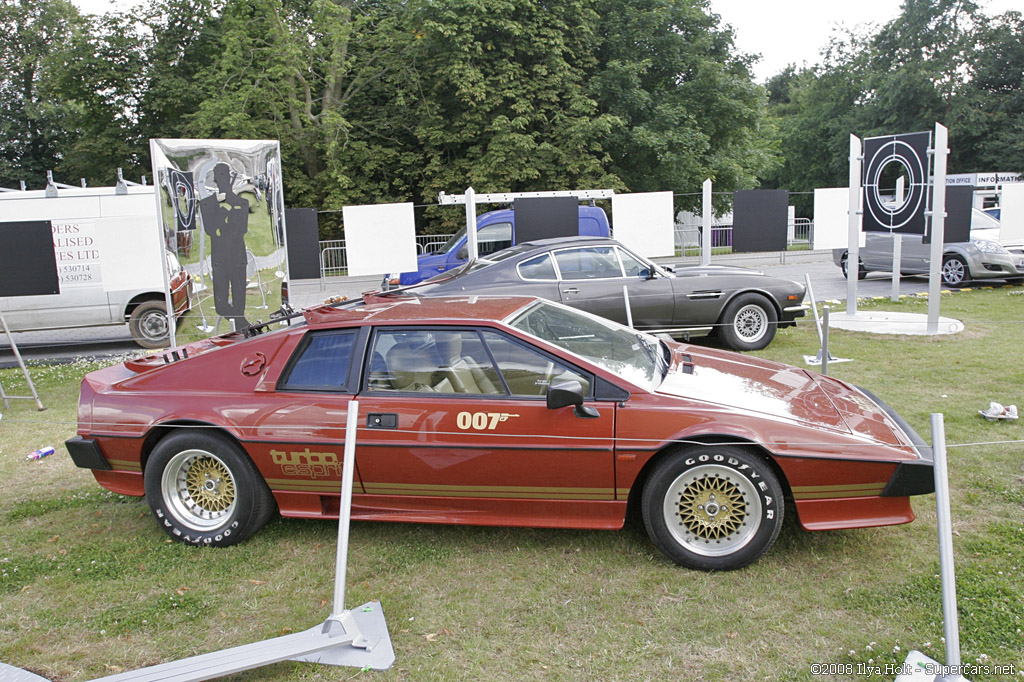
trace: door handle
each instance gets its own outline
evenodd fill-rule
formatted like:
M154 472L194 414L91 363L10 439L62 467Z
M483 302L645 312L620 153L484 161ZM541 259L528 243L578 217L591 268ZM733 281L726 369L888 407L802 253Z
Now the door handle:
M382 429L393 429L397 428L398 424L397 414L393 413L371 413L367 415L367 428Z
M578 293L578 289L576 288L570 288L566 289L562 289L563 293Z

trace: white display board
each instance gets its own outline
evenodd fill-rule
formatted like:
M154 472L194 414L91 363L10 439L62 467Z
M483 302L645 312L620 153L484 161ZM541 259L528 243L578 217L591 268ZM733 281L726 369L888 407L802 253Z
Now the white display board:
M814 217L812 250L820 250L840 248L848 248L849 212L850 193L849 188L819 188L814 190ZM865 242L864 231L859 231L859 246L864 246Z
M414 210L412 203L343 206L343 219L348 272L349 276L376 275L413 271L417 269Z
M1004 184L1002 188L1000 204L1000 241L1015 241L1024 239L1024 184Z
M672 191L626 194L615 194L612 198L612 206L614 234L615 239L639 255L646 257L675 256L674 227L674 211Z

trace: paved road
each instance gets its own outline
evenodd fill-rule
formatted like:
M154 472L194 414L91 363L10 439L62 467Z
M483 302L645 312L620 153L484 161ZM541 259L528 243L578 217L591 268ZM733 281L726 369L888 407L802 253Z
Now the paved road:
M13 335L24 357L28 360L66 362L79 357L106 357L142 351L131 339L127 325L42 332L20 332ZM829 252L792 252L785 254L716 257L712 263L731 264L758 269L767 274L803 282L805 273L810 276L816 300L846 300L847 284L838 267L834 265ZM334 278L322 285L318 280L292 281L291 298L296 309L316 304L332 296L359 297L361 293L379 287L380 277ZM874 273L858 283L858 297L889 296L891 289L891 280L888 275ZM903 278L901 293L907 294L927 291L927 278ZM0 368L16 366L6 337L0 333ZM677 259L656 259L667 263L692 264L694 260L682 263Z

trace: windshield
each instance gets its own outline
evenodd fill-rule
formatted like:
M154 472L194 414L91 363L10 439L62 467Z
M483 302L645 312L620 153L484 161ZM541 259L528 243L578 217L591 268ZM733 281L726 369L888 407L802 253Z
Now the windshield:
M665 355L657 338L589 314L549 302L540 301L508 320L510 326L560 347L585 359L602 368L635 384L653 390L663 377L668 365Z
M462 239L466 236L467 232L466 228L464 227L455 234L439 249L434 253L449 253L458 243Z

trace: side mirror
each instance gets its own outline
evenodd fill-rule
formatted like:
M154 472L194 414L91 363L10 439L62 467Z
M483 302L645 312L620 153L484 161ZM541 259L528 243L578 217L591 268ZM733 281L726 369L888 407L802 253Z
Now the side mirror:
M577 417L586 418L596 418L600 415L597 410L591 407L583 405L584 397L581 383L577 380L570 380L549 386L546 395L547 408L551 410L559 409L569 406L574 406L574 413Z
M461 246L456 253L456 258L460 260L468 260L468 246Z
M650 280L655 278L655 274L653 268L643 268L639 270L638 275L641 279Z

